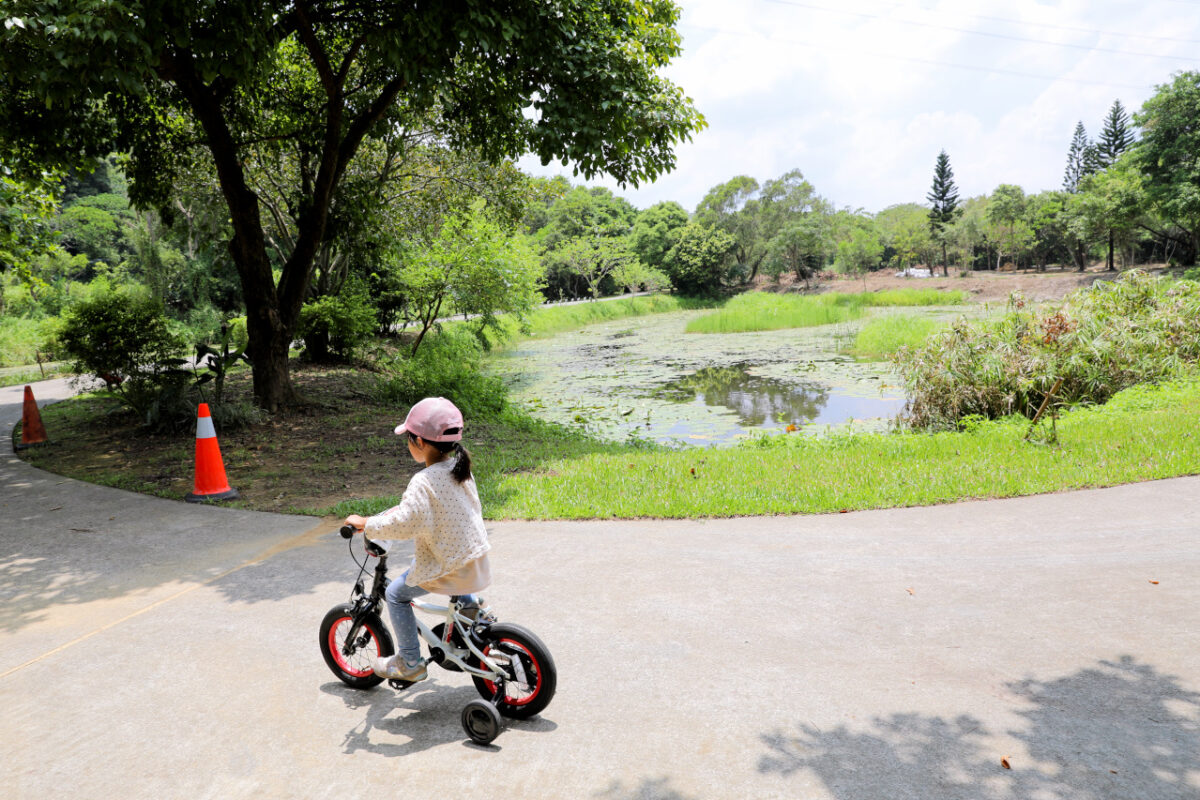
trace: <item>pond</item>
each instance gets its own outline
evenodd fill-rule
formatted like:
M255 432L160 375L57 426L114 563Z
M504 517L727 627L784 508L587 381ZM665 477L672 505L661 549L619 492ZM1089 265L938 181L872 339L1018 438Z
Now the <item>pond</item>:
M579 425L606 439L644 438L662 443L726 444L757 431L785 431L790 425L808 433L852 422L856 429L885 429L906 402L896 375L887 364L858 361L840 352L856 333L860 323L739 334L684 334L687 322L704 311L690 311L622 319L539 340L526 340L490 359L489 369L507 382L512 398L538 417L570 425Z

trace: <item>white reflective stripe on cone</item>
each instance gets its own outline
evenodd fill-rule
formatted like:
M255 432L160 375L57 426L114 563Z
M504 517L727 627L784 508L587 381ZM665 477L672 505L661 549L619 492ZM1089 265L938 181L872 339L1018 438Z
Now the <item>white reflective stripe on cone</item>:
M215 427L211 416L198 417L197 421L196 438L199 439L216 438Z

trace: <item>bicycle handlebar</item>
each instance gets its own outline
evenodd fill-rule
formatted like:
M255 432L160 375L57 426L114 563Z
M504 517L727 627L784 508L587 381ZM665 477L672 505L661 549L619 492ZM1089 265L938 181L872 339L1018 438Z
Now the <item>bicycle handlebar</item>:
M386 554L386 549L376 542L366 537L364 532L364 539L365 547L368 553L375 556L382 556ZM343 539L351 539L359 530L350 525L344 525L338 530Z

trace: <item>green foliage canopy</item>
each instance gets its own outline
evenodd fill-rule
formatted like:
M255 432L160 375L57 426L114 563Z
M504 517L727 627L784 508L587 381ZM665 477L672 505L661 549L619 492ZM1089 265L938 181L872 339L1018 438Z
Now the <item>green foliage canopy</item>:
M451 147L477 149L489 162L533 152L545 162L560 158L588 177L604 172L623 184L651 180L674 166L673 147L705 124L681 89L658 74L679 53L678 8L669 0L566 0L560 3L501 6L482 0L404 3L349 0L336 4L255 0L198 3L181 0L71 0L50 4L34 0L6 2L0 51L0 161L31 165L86 165L113 151L129 154L130 196L138 203L166 206L175 175L192 159L212 159L233 228L230 249L244 289L256 397L268 410L294 402L286 357L338 186L364 141L434 113ZM255 142L317 155L303 177L299 237L275 282L258 201L245 167Z
M689 222L689 215L679 204L672 201L666 201L647 208L638 215L630 235L630 246L642 263L652 268L660 268L663 260L672 243L671 234Z
M721 229L707 228L694 222L676 230L674 235L675 241L663 260L663 268L675 290L686 295L716 295L729 280L729 258L737 245L734 237Z
M536 254L522 237L507 233L489 217L488 209L480 201L465 212L448 217L434 239L413 252L404 253L405 263L400 275L403 294L409 306L408 316L420 325L411 353L417 353L429 329L449 310L473 318L472 325L478 333L498 325L497 315L505 313L523 321L541 298L538 291L542 273Z
M44 173L25 180L15 178L11 169L0 163L0 275L11 270L25 283L34 280L30 262L40 255L48 253L55 245L56 235L50 222L58 207L52 177ZM3 292L0 290L0 311L3 306Z
M1200 253L1200 72L1191 71L1177 74L1171 83L1159 86L1154 96L1147 100L1134 120L1142 129L1142 138L1134 152L1135 163L1143 174L1147 197L1162 215L1183 229L1192 260Z

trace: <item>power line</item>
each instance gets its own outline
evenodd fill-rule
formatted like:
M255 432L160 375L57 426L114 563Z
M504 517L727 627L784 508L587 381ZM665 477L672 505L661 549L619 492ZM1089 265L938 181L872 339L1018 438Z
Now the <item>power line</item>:
M1109 31L1049 23L1015 20L1007 18L983 15L961 15L973 18L1007 23L1017 25L1025 25L1105 36L1127 37L1157 41L1190 44L1200 44L1200 39L1192 39L1126 32ZM892 4L898 7L903 7L898 4Z
M1004 17L964 13L953 11L949 13L961 18L976 19L1015 25L1038 27L1104 36L1109 36L1188 44L1200 44L1200 40L1123 31L1114 31L1026 20L1020 20ZM875 2L876 5L900 9L911 10L909 5L899 2ZM1169 2L1177 2L1196 7L1197 3L1184 0L1165 0Z
M861 52L865 56L936 66L947 67L994 74L1000 74L1047 81L1060 81L1108 88L1141 90L1152 89L1154 86L1104 82L1075 78L1026 72L1001 68L979 66L872 51ZM844 48L836 48L808 41L741 31L733 31L726 29L683 23L681 27L721 34L737 36L746 36L798 45L812 49L843 54L847 52Z
M1148 53L1069 43L1057 42L1008 34L996 33L933 23L927 23L895 18L880 14L873 14L810 4L791 0L765 0L763 2L809 9L828 13L845 15L869 19L878 19L918 27L936 29L1004 40L1078 49L1093 52L1101 52L1140 57L1165 59L1195 63L1198 59L1182 56Z

